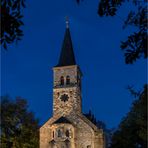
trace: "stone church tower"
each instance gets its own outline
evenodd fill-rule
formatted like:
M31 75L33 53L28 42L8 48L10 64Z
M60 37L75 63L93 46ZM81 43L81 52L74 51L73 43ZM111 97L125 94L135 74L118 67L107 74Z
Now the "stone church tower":
M81 104L82 100L81 91L81 81L82 73L79 67L76 63L71 39L68 21L66 21L66 30L63 43L61 52L58 65L53 68L54 77L53 94L53 115L40 129L40 148L105 148L105 143L103 130L100 129L84 116L82 112L82 108Z

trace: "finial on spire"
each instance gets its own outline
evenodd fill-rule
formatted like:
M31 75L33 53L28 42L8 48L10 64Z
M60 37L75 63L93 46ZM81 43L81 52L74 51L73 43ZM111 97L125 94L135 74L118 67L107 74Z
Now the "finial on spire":
M66 28L69 28L69 19L67 15L66 18Z

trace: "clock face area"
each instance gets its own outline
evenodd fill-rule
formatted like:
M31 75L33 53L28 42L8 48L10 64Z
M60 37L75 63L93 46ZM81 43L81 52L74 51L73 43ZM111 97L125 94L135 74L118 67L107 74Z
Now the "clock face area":
M68 94L63 94L60 96L60 100L64 102L66 102L70 99L69 98Z

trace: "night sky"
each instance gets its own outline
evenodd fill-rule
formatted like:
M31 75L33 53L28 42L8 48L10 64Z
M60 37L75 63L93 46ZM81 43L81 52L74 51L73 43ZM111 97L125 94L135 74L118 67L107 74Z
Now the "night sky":
M23 27L24 35L22 40L16 45L14 44L9 47L8 51L1 50L1 60L2 64L1 71L2 84L1 95L9 95L13 98L16 96L20 96L28 100L29 108L40 120L41 126L52 114L52 92L53 80L52 69L58 62L66 27L65 22L65 16L69 16L70 24L70 29L76 60L81 69L83 74L82 87L83 112L88 112L90 108L98 119L106 123L108 128L116 127L129 110L134 99L126 88L129 85L133 85L138 90L143 88L143 86L146 82L146 60L141 59L132 65L126 65L124 61L123 51L120 48L120 41L125 40L130 33L134 31L133 27L123 30L122 26L130 6L129 4L118 12L118 16L105 18L107 17L100 18L97 13L98 0L85 0L79 5L73 0L43 0L41 1L37 0L35 1L27 1L27 7L24 11L24 20L25 26Z

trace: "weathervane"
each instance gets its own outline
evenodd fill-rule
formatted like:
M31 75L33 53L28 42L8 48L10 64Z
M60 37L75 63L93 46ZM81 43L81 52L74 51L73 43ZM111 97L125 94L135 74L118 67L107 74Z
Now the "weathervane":
M66 28L69 28L69 20L68 16L64 17L66 18Z

